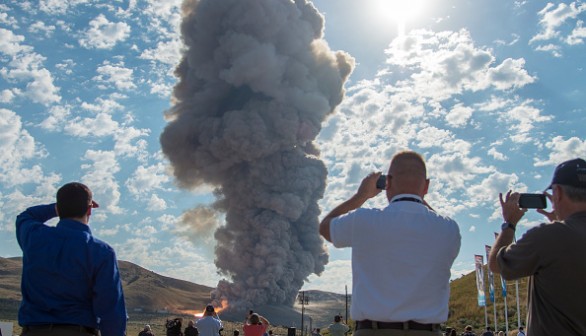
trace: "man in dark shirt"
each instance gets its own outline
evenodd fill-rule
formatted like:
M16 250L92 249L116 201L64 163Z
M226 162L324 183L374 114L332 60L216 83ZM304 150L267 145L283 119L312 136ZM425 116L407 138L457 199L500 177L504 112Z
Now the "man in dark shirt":
M501 232L495 242L490 254L488 264L491 271L500 275L507 280L513 280L529 276L527 327L528 334L532 336L548 336L552 335L579 336L586 335L586 310L583 305L586 300L586 293L583 289L586 279L586 264L583 259L586 254L586 161L578 158L561 163L556 167L552 181L548 189L551 193L546 193L552 204L553 212L548 212L540 208L538 212L546 216L550 222L531 228L515 243L514 239L516 226L527 210L519 207L520 194L509 191L505 196L499 195L504 221Z
M57 192L57 204L33 206L16 217L16 232L17 240L23 252L23 263L21 287L22 299L18 315L19 323L23 328L22 336L37 336L53 334L62 336L97 335L99 330L103 336L124 336L127 318L123 292L115 252L108 244L93 237L88 224L92 209L99 206L92 199L92 194L88 187L80 183L74 182L63 185ZM44 225L46 221L57 216L61 218L55 227Z
M185 329L184 332L184 336L198 336L199 334L198 329L194 326L194 322L190 320L188 323L188 325Z

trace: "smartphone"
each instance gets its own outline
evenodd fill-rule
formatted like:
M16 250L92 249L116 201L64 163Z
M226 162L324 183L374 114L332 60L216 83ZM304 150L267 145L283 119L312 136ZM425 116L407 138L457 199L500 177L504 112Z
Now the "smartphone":
M541 194L521 193L519 199L518 204L520 208L530 209L543 209L547 207L546 198L545 194Z
M382 190L386 189L386 175L380 175L380 176L377 181L376 184L377 189L381 189Z

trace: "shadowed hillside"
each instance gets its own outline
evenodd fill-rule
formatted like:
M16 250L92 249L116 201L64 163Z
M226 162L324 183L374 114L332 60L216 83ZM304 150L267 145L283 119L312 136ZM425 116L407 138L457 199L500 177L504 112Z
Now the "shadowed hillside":
M200 285L185 281L163 276L126 261L119 261L119 267L123 284L126 302L129 313L140 310L147 312L167 311L171 313L178 313L188 311L200 311L204 306L210 302L210 295L211 287Z
M122 279L130 322L135 323L163 320L168 317L182 316L186 318L193 318L193 313L199 313L210 300L210 292L212 288L160 275L129 262L119 260L119 266ZM461 330L469 323L478 331L484 328L484 308L477 305L475 273L473 272L451 282L450 315L446 325ZM309 299L304 312L304 328L326 328L336 314L346 315L345 295L312 290L305 292ZM16 320L18 305L21 297L20 290L22 258L0 258L0 319ZM297 302L293 307L278 307L268 306L251 308L265 316L275 325L301 327L301 305ZM508 298L509 330L517 328L515 289L515 282L508 282ZM497 274L495 278L495 293L497 304L497 318L499 329L504 329L504 305L501 293L500 278ZM522 279L519 286L522 323L524 323L526 311L526 293L527 279ZM221 313L222 320L242 322L246 312ZM487 312L490 326L494 326L493 304L489 301L487 292Z
M185 281L163 276L126 261L119 261L119 267L122 280L128 313L131 320L150 320L156 316L165 317L183 316L187 318L193 318L193 313L200 313L205 306L210 302L211 287L200 285ZM20 285L22 258L0 258L0 318L11 320L16 320L18 306L21 298ZM305 309L304 326L322 327L330 323L334 315L345 311L345 295L316 291L306 291L312 302ZM301 326L300 304L293 307L251 307L268 318L274 325ZM245 313L221 315L222 318L240 322L244 319Z

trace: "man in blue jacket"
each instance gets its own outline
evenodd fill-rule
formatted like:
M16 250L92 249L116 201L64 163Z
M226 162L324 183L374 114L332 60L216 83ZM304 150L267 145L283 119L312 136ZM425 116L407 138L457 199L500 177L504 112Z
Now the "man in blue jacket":
M23 328L22 336L56 335L65 336L97 335L108 336L121 336L125 334L127 317L122 286L115 252L108 244L93 237L88 224L92 209L98 207L89 188L81 183L74 182L63 185L57 192L57 203L31 207L16 217L16 236L23 253L23 264L21 288L22 300L18 315L19 323ZM48 220L57 216L61 218L55 227L43 224Z

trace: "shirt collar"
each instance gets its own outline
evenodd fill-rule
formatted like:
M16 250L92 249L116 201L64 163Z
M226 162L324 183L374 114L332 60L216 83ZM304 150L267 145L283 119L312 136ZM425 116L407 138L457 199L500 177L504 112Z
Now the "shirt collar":
M396 200L402 198L414 198L422 202L423 201L421 197L417 195L413 194L398 194L400 195L396 195L390 200L390 204L391 203Z
M81 222L65 218L67 219L62 219L57 223L57 227L65 228L74 230L78 230L87 232L87 233L91 234L91 230L89 226Z

